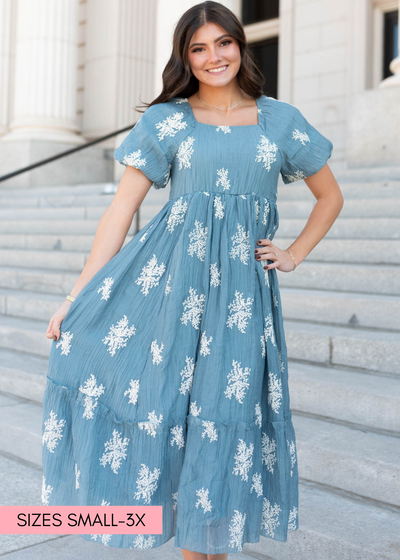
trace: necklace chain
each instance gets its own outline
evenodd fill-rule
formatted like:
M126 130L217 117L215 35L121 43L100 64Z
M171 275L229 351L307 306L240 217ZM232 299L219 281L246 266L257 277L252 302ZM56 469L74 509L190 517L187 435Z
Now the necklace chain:
M243 99L244 97L244 93L241 99L237 103L232 106L225 109L221 109L217 107L212 106L208 104L200 98L198 92L196 92L199 99L201 101L206 105L210 107L221 111L226 110L232 109L233 108L237 106Z

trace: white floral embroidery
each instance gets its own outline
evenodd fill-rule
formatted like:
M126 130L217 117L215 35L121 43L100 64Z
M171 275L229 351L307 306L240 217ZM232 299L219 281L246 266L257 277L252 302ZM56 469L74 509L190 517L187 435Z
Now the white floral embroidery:
M118 469L120 468L122 459L126 459L126 448L129 442L129 438L125 437L122 441L121 434L115 428L113 431L112 438L105 443L104 442L105 451L100 459L100 464L104 467L109 463L112 471L116 474L118 474Z
M190 135L186 140L182 141L180 145L176 156L179 161L179 171L183 168L191 168L191 162L190 160L193 153L194 152L193 145L195 138Z
M221 268L218 272L217 263L213 263L215 264L210 264L210 277L211 275L210 285L214 287L221 285L221 276L222 270Z
M265 285L269 287L270 287L269 273L269 269L264 269L263 267L265 281ZM264 346L263 357L265 357L265 344ZM262 343L263 345L263 342Z
M288 526L288 530L296 530L297 524L297 517L298 511L296 506L293 506L292 510L290 510L289 515Z
M179 390L181 394L185 395L187 391L191 393L194 375L194 371L196 366L196 363L193 358L186 356L185 361L186 361L186 365L182 371L181 369L180 375L182 379L181 385Z
M263 225L267 225L267 217L270 212L270 205L268 200L264 198L265 205L264 206L263 218L262 221Z
M247 328L247 320L251 318L252 314L250 310L253 302L253 298L248 297L246 302L243 296L243 294L236 290L235 293L235 300L228 305L230 312L226 323L229 328L232 328L235 324L240 332L245 333L245 329Z
M109 351L111 356L114 356L117 350L121 348L126 347L128 339L134 334L136 334L136 329L133 325L128 328L128 319L126 315L122 317L115 327L114 323L110 328L108 335L101 341L110 347L106 350Z
M137 168L139 168L145 166L146 162L145 158L141 159L141 151L139 148L138 150L124 156L123 161L124 164Z
M188 207L188 202L183 200L182 195L177 201L173 203L167 220L166 221L167 224L166 229L171 233L173 232L175 227L179 224L184 222L185 215L187 211Z
M260 208L260 204L258 200L256 199L254 203L255 204L256 218L256 222L258 223Z
M261 134L260 142L257 146L258 154L255 159L256 162L262 162L264 166L269 172L272 164L276 161L276 155L278 148L276 144L270 142L268 138Z
M281 524L278 519L279 517L279 513L281 510L280 506L276 502L273 508L267 498L263 498L262 520L260 529L266 531L269 536L274 537L276 527Z
M113 535L109 534L102 534L104 535L96 534L92 534L91 537L92 540L97 541L97 537L99 540L105 546L107 546ZM103 499L100 505L103 506L109 506L111 502L108 502Z
M129 398L128 402L132 404L136 404L138 399L139 388L140 384L140 380L130 380L129 390L128 388L124 393L124 396L129 396Z
M271 313L266 317L265 318L265 325L263 335L261 335L262 355L263 358L265 358L265 350L266 348L265 344L268 340L270 337L271 342L275 347L276 345L273 326L272 321L272 317Z
M237 547L239 553L242 551L243 545L242 545L246 515L241 513L237 510L234 510L234 514L232 518L229 526L230 536L229 546L233 548Z
M49 498L51 493L53 489L53 487L49 485L46 485L46 480L44 476L43 475L42 482L42 490L41 497L42 505L49 505Z
M279 412L279 408L281 404L282 394L282 380L277 378L276 374L269 372L268 385L268 403L276 414Z
M202 221L201 223L196 219L194 228L189 234L190 242L189 246L187 250L189 255L192 256L195 254L202 261L204 261L206 246L208 230L207 226L202 229Z
M186 98L177 98L175 102L177 104L181 104L187 102L188 104L188 99Z
M168 165L168 171L164 176L164 182L163 186L165 186L167 185L170 178L170 176L172 166L170 162Z
M139 475L136 481L137 491L134 496L135 499L144 499L146 504L150 504L152 494L156 491L158 479L161 473L161 469L155 468L151 472L148 466L142 463Z
M201 422L204 428L205 428L201 435L202 435L203 440L207 436L210 440L210 442L215 441L218 439L218 435L216 430L215 427L215 422L211 421L205 421L205 420Z
M254 473L252 477L252 485L250 489L250 493L252 493L253 489L254 489L257 495L257 497L261 497L263 494L262 476L261 473Z
M164 346L163 342L160 347L157 343L157 339L156 339L151 342L151 352L153 356L153 364L157 364L161 363L163 359L162 355L162 351L164 347Z
M143 549L147 549L152 548L156 541L155 537L151 535L149 535L146 539L146 535L138 535L133 539L133 544L134 546L129 548Z
M213 338L211 335L208 339L206 336L206 332L205 330L202 334L200 341L200 354L204 356L208 355L210 354L210 350L209 346Z
M187 125L186 121L182 121L184 115L183 112L175 112L162 121L156 124L155 127L161 131L157 134L159 141L163 140L165 136L174 137L178 131L185 129Z
M231 185L230 186L230 181L228 178L228 170L223 168L220 169L216 171L219 178L216 182L216 184L217 188L220 184L223 188L223 190L229 190Z
M171 446L173 446L175 442L176 444L180 449L184 447L185 446L185 442L183 434L183 427L178 425L171 428L171 432L173 436L173 438L171 438Z
M294 129L292 132L292 139L299 140L300 140L301 144L305 146L306 142L311 142L307 133L301 133L298 129Z
M204 309L205 298L205 294L197 294L197 290L190 287L189 290L190 295L182 303L185 311L184 311L180 320L186 326L189 320L194 328L199 329L199 327Z
M138 278L134 282L139 285L143 284L141 291L146 297L150 289L154 287L159 285L159 281L166 269L166 267L163 262L158 266L158 261L156 256L154 253L153 256L148 262L147 265L142 268L142 271Z
M153 224L152 224L145 233L141 236L139 241L143 243L145 240L149 232L149 231L153 226Z
M296 448L295 443L293 440L289 442L289 440L287 440L287 444L288 446L291 459L291 468L290 475L293 476L293 469L296 463Z
M250 247L249 238L249 231L246 232L243 226L238 223L237 226L237 231L234 235L230 237L233 242L229 254L230 258L235 259L239 257L241 262L246 265L248 264Z
M248 470L252 467L253 463L253 458L254 444L250 443L249 448L243 440L239 438L239 442L237 447L237 451L234 456L235 462L235 466L233 469L232 474L236 475L240 475L242 481L248 481Z
M278 300L274 291L272 289L273 303L276 308L277 306L278 308L279 304Z
M108 300L110 296L111 288L115 280L111 277L103 279L103 283L104 285L99 288L97 292L98 293L102 292L102 296L101 299Z
M103 385L97 386L97 382L93 372L90 377L86 380L84 386L80 385L79 391L86 395L84 401L85 411L84 409L83 418L90 419L94 418L93 410L97 407L98 403L98 398L103 394L105 389Z
M215 214L215 218L217 218L222 219L224 216L224 208L225 208L224 204L223 204L220 196L216 196L214 199Z
M289 182L294 182L306 178L306 175L300 170L296 170L293 175L286 175L285 173L285 176Z
M201 192L206 196L210 196L210 193L206 191L199 191L197 192Z
M262 412L261 403L259 402L255 404L256 423L261 429L262 426Z
M79 478L80 474L80 470L78 470L77 465L77 463L75 463L75 477L76 479L75 484L75 488L78 489L80 488Z
M54 450L63 436L63 428L66 424L66 420L64 419L57 420L57 414L51 409L49 418L44 422L45 429L42 438L42 445L46 444L48 450L52 453L54 453Z
M266 466L267 470L273 474L274 470L273 465L277 461L276 452L276 443L275 439L271 438L264 432L262 434L262 463Z
M168 295L171 291L170 280L171 282L171 274L169 274L165 289L165 295Z
M197 417L200 413L201 411L201 407L197 408L196 403L198 401L195 401L190 403L190 414Z
M233 369L229 372L227 376L228 382L228 386L224 393L229 400L233 395L239 403L243 404L243 399L245 396L246 389L250 388L249 387L248 378L252 369L248 367L242 368L241 363L233 359L232 362Z
M59 341L56 345L57 349L60 345L62 350L60 355L68 355L70 351L71 345L71 341L73 337L73 334L68 331L67 332L63 332L61 333L61 337Z
M155 438L157 426L162 423L163 416L164 415L160 414L158 419L155 413L155 409L154 411L148 413L148 421L142 422L138 422L138 427L142 430L146 430L148 435L150 435Z
M226 125L221 125L216 128L217 133L218 131L222 131L225 133L223 134L231 133L231 129L230 126Z
M200 490L196 490L196 494L199 498L195 505L197 509L199 506L203 508L203 513L213 510L212 509L211 501L209 499L209 489L204 489L204 487L203 486Z
M280 350L279 349L278 354L280 369L281 373L284 373L285 369L285 365L282 359L282 354Z

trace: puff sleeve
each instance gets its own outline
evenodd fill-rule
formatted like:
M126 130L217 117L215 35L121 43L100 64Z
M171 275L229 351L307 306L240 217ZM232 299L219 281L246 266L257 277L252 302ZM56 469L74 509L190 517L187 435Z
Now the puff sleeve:
M114 158L122 164L126 166L131 166L141 170L152 183L156 189L163 188L167 185L170 177L171 164L173 157L172 150L167 138L158 131L160 127L159 124L164 119L158 104L147 108L135 125L125 138L119 147L114 150Z
M306 178L318 172L327 162L331 155L333 147L332 142L315 129L306 119L297 108L291 106L291 116L287 130L282 160L281 173L283 183L288 184Z

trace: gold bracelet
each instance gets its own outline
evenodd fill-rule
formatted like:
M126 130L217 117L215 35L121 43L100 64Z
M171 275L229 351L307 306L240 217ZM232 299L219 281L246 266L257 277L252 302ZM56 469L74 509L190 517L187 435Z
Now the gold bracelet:
M66 298L68 301L74 302L76 298L69 295L67 295Z
M295 270L296 266L297 266L294 258L292 254L289 249L285 249L290 255L294 263L294 268L291 270Z

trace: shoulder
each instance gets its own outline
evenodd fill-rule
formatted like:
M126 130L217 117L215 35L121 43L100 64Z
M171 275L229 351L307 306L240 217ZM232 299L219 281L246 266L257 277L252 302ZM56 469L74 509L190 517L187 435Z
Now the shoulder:
M264 95L259 98L259 105L261 109L262 113L268 115L271 119L275 118L279 120L281 126L288 123L291 123L297 119L298 120L304 119L304 118L299 109L295 106L287 102L280 100Z
M193 124L190 118L190 114L182 98L174 98L167 102L159 103L149 106L142 115L138 122L150 132L156 133L160 141L167 138L179 137L187 131L188 132L193 128Z

